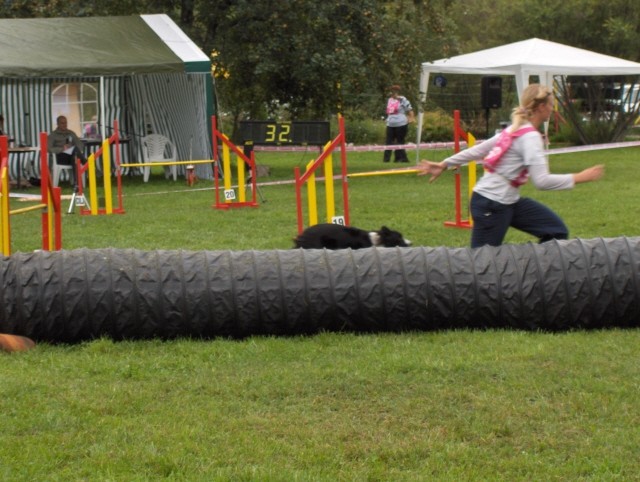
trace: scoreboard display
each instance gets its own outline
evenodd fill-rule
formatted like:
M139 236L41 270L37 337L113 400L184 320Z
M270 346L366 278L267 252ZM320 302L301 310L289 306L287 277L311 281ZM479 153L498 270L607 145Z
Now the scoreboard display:
M244 144L285 146L288 145L315 145L322 146L331 140L330 131L330 126L328 121L305 121L285 122L263 121L240 121L240 127L241 137Z

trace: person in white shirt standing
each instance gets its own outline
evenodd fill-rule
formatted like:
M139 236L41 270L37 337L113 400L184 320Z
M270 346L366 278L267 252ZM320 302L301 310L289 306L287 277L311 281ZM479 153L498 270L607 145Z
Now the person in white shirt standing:
M403 145L408 131L408 124L414 122L415 118L412 107L408 99L400 94L401 89L399 85L392 85L390 88L390 96L387 101L386 112L386 136L385 145ZM393 151L395 156L394 162L408 162L406 151L403 149L397 149ZM384 151L383 162L389 162L391 158L392 150L388 149Z
M548 158L544 151L544 143L538 128L548 120L553 110L553 95L550 89L539 84L531 84L523 92L520 105L512 111L510 133L526 126L532 126L536 129L514 138L509 148L500 159L494 169L487 171L475 185L470 203L470 209L473 222L471 248L485 245L498 246L502 244L507 231L510 226L537 237L542 242L554 239L567 239L569 231L562 219L548 207L532 199L520 196L520 186L530 179L538 190L561 190L572 189L575 184L599 180L604 174L604 165L596 165L574 174L553 174L549 173ZM444 170L460 166L472 161L484 159L500 139L500 133L490 139L458 153L438 163L423 159L417 166L419 176L430 175L430 183L438 178Z

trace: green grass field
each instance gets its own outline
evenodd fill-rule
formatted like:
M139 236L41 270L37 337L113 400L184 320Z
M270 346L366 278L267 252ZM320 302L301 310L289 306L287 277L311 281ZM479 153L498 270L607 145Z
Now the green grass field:
M638 432L640 331L636 330L579 331L559 334L466 330L423 333L363 335L334 334L289 338L254 337L244 340L114 342L104 339L71 346L39 345L29 353L0 354L0 479L15 481L113 480L118 481L177 480L315 481L516 480L637 480L640 467L636 454L640 441ZM261 206L223 211L214 209L212 182L201 180L194 186L166 181L159 168L148 185L137 178L123 179L125 215L95 216L63 215L63 248L99 248L247 250L289 249L297 230L293 184L263 185ZM636 213L640 200L640 165L636 148L550 156L553 172L573 172L599 162L608 166L604 180L564 192L538 192L528 185L523 191L558 211L570 228L572 238L638 236ZM417 246L468 246L468 230L443 227L443 222L454 218L453 175L447 172L433 185L413 175L352 178L349 183L352 225L368 229L385 224L400 231ZM294 166L305 166L314 153L258 153L257 162L271 167L271 176L260 181L291 180ZM41 248L39 215L33 212L12 218L13 252ZM398 167L381 163L381 153L349 153L350 173ZM511 230L507 243L532 242L527 235ZM440 161L446 152L425 152L421 156ZM12 199L12 208L28 205Z

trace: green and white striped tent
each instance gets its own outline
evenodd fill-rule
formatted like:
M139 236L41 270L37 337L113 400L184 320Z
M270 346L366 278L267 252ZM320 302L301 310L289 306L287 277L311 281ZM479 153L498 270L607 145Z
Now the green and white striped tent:
M52 85L62 82L93 82L99 84L99 128L109 137L114 118L118 120L122 135L132 140L125 150L125 161L141 162L141 137L149 133L167 135L176 145L179 160L211 159L210 119L215 109L214 89L210 60L166 14L136 16L18 19L0 19L0 112L5 116L5 128L18 144L37 145L39 132L49 132L55 128L52 106ZM212 178L210 165L198 165L196 173L203 178Z

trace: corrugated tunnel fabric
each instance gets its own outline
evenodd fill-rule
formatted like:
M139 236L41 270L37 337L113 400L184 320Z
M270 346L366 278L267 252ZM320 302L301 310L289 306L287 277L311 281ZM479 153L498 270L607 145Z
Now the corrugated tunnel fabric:
M478 248L372 248L354 251L296 250L262 251L147 251L112 249L22 253L1 259L0 332L23 335L41 341L74 343L99 337L126 339L312 334L321 331L379 332L420 331L465 328L504 328L548 331L638 326L640 306L640 238L623 238L557 241L547 243Z

